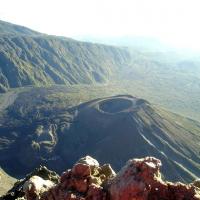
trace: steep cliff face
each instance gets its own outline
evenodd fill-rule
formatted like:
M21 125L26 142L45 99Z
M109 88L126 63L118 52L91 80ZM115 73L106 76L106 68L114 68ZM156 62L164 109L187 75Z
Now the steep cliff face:
M99 200L159 200L196 200L200 199L200 189L197 185L192 183L187 185L180 183L173 183L162 180L160 171L161 161L153 157L147 157L140 159L135 159L129 160L123 168L116 174L109 164L99 165L98 161L88 156L85 157L81 159L70 169L64 172L60 178L58 183L45 177L42 178L37 175L32 176L21 184L20 192L21 196L20 197L29 200L34 200L38 199L45 200ZM12 197L9 193L1 199L7 200L9 195L10 199L15 199L19 196Z

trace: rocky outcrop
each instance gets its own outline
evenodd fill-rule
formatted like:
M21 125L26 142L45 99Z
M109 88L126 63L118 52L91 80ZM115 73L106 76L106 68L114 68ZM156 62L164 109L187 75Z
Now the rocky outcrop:
M193 184L195 186L199 188L200 188L200 179L198 179L194 181Z
M55 200L59 199L72 200L70 199L79 200L91 199L98 200L106 200L108 195L106 191L104 189L107 182L107 180L114 178L116 174L115 173L111 167L111 166L107 164L102 166L99 165L98 161L97 161L89 156L84 157L86 158L81 158L73 167L72 169L68 170L62 174L60 181L60 183L56 186L51 188L48 192L44 192L41 198L47 200L55 199ZM33 199L28 199L31 200Z
M160 160L152 157L147 157L143 159L137 159L129 160L126 165L122 169L113 180L111 180L109 188L108 186L108 191L110 195L110 200L147 200L145 199L152 200L194 200L200 199L199 191L193 184L187 185L180 183L172 183L163 181L161 178L160 168L161 164Z
M26 195L27 199L35 199L40 198L40 194L42 194L47 191L54 186L54 184L53 182L49 180L45 180L42 178L38 176L32 176L31 178L24 183L23 188L24 193L25 191L25 197Z
M24 183L23 188L25 194L24 198L28 200L81 200L162 200L196 200L200 199L200 190L198 187L198 180L192 184L175 183L167 182L162 180L160 171L161 161L153 157L148 157L140 159L135 159L129 160L125 166L116 175L115 173L109 164L101 166L99 164L96 160L88 156L81 158L72 168L64 172L60 178L59 182L56 184L51 181L45 180L39 177L35 176L32 177Z
M32 190L33 191L38 195L35 196L39 196L42 191L42 187L46 187L45 184L41 184L42 181L44 183L45 180L49 182L49 181L53 183L54 184L58 184L60 178L58 174L57 175L54 171L48 170L45 166L41 166L37 168L33 171L33 172L29 174L23 179L19 180L14 184L13 188L10 189L7 194L1 197L0 196L0 200L13 200L23 198L26 196L31 195ZM39 177L40 183L35 181L39 178L36 178L34 182L32 184L28 184L32 182L33 178L34 177ZM38 193L38 189L39 187L41 191L39 192ZM29 187L26 187L26 185L29 185ZM26 193L28 195L25 195L25 191ZM44 189L43 190L44 192Z

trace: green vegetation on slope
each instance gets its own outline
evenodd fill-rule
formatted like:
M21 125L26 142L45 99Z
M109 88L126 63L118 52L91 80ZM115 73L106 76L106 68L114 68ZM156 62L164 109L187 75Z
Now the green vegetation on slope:
M68 85L81 83L88 84L100 83L109 81L128 61L130 58L130 53L126 50L103 45L99 45L79 42L69 39L62 39L58 37L48 36L4 36L0 38L0 86L1 90L5 90L7 88L19 87L29 85L38 85L63 84Z
M0 35L40 35L40 33L32 30L23 26L21 26L10 23L0 20Z

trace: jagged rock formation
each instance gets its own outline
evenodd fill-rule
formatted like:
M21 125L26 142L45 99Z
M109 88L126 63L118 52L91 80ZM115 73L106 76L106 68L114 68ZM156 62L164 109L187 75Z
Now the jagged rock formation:
M121 169L117 175L108 164L101 166L99 164L96 160L88 156L81 159L70 169L64 172L61 177L59 182L56 184L49 180L45 180L38 176L33 176L24 183L23 186L24 197L20 197L29 200L34 200L38 199L45 200L108 200L179 200L196 200L200 199L200 190L197 184L187 184L166 182L162 180L160 171L161 161L153 157L147 157L140 159L135 159L129 160L125 166ZM3 199L5 199L6 195Z
M26 195L25 194L24 189L31 188L26 186L26 185L30 185L32 184L27 184L31 182L31 179L33 183L34 181L32 180L40 179L40 181L44 182L45 180L52 183L52 185L54 184L58 184L60 179L59 175L54 172L49 170L44 166L39 166L41 167L36 168L33 172L29 174L23 179L19 180L14 184L13 188L10 189L6 195L0 198L1 199L6 200L22 198ZM38 184L36 188L40 187L39 186ZM37 178L32 178L34 177L39 177ZM41 184L42 186L45 184Z
M137 159L129 160L126 165L117 175L112 181L111 179L110 187L108 188L108 192L110 196L110 200L147 200L145 199L152 200L182 200L186 199L191 200L200 199L200 192L193 184L189 185L185 185L181 183L176 183L166 182L162 180L161 175L159 170L161 165L160 160L152 157L147 157L143 159Z
M24 193L25 191L25 197L26 195L27 199L34 199L39 198L40 194L42 194L47 191L54 186L54 183L53 182L49 180L45 180L38 176L32 176L31 178L24 183L23 188Z

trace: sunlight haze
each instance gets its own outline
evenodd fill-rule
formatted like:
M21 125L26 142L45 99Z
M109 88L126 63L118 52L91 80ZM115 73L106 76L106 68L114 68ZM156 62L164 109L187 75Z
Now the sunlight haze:
M200 48L200 42L199 38L200 32L199 24L200 14L199 10L200 6L200 1L196 0L122 0L72 0L41 0L20 0L16 1L12 0L1 0L0 19L29 27L38 31L50 34L76 38L82 36L108 37L129 36L142 36L155 37L179 47Z

